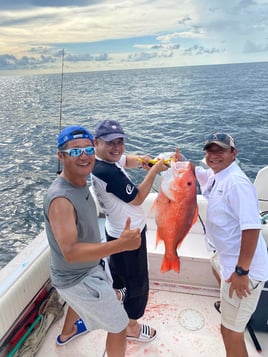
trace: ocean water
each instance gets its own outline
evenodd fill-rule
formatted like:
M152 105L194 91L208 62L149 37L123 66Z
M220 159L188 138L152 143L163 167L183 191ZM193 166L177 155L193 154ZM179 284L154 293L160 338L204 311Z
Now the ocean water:
M220 130L228 132L236 139L241 167L253 181L259 169L268 164L268 83L267 79L268 63L239 64L116 71L63 74L63 94L61 99L61 74L45 75L0 77L0 158L0 269L24 247L31 242L40 231L44 229L42 207L44 193L56 175L58 164L56 153L56 137L60 128L68 125L81 124L93 131L97 121L105 119L116 119L121 123L127 134L126 152L145 153L153 157L162 152L172 151L178 146L186 157L197 163L203 158L202 148L206 136L212 132ZM130 174L138 184L144 176L142 170L131 170ZM60 121L60 102L62 98L62 115Z

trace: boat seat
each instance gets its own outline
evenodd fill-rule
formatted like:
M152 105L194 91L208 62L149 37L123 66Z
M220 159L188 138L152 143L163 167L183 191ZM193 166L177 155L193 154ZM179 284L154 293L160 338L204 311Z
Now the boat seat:
M265 166L265 167L258 171L257 175L255 179L254 184L255 185L258 197L260 210L260 214L262 218L262 232L268 248L268 218L266 218L268 213L268 166Z
M263 212L264 211L268 211L268 166L265 166L265 167L258 171L257 175L255 179L254 184L255 185L259 201L260 210Z
M22 314L27 312L27 308L29 307L32 300L45 285L49 280L50 273L49 269L50 251L45 231L42 231L35 240L24 249L0 271L0 279L1 283L0 288L0 304L1 308L0 323L0 342L8 335L9 330L12 330L16 321Z

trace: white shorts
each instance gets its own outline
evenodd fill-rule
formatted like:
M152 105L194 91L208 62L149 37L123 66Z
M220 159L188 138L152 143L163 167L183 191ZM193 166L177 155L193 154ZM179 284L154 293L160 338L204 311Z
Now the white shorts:
M265 283L255 280L249 279L251 294L241 299L237 297L236 293L234 291L232 298L229 298L229 293L230 283L227 283L222 277L217 253L215 252L210 260L211 264L214 269L218 274L221 281L221 324L225 327L233 331L240 332L244 331L249 320L251 316L254 312L257 306L260 295Z
M264 282L257 281L252 279L249 280L251 294L247 295L247 297L243 297L240 299L234 291L231 299L229 296L229 292L230 284L223 280L221 282L221 322L223 326L233 331L240 332L244 331L249 320L251 316L255 310L262 290L264 285Z
M210 258L210 262L212 267L217 273L219 276L220 279L221 277L221 271L219 263L218 256L216 252L214 252Z
M79 283L72 287L61 289L57 289L62 298L68 303L84 322L88 330L103 329L112 333L118 333L122 331L127 327L129 320L128 316L119 300L117 298L109 278L101 265L97 265L96 267L92 268L87 276Z

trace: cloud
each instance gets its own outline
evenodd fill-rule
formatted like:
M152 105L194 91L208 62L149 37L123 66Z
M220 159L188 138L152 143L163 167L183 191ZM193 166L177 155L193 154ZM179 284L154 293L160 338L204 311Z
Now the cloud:
M139 53L135 53L129 54L126 61L130 62L134 62L147 61L152 59L158 57L158 54L156 52L152 53L145 52L141 52Z
M89 54L65 54L64 60L67 62L71 62L88 61L93 61L95 57Z
M95 59L96 62L104 62L110 60L109 55L106 53L102 53L104 54L96 55L94 59Z
M189 39L200 38L204 38L205 36L201 32L193 31L184 31L180 32L176 32L161 36L159 36L156 38L160 41L165 42L170 42L178 39L185 38Z
M159 43L161 44L136 44L132 47L137 48L145 49L160 50L164 49L171 50L176 50L180 48L180 44L170 44L172 43L167 44L163 44Z
M44 65L50 64L55 62L54 58L50 56L46 56L42 55L38 58L35 57L23 56L21 58L17 58L13 55L9 55L8 54L4 55L0 55L0 69L5 70L20 69L39 68Z
M185 25L191 21L191 17L190 16L186 16L184 17L179 20L178 19L178 24L181 25Z
M158 59L163 58L161 65L171 66L183 64L226 63L226 58L229 62L248 61L264 59L267 46L268 30L267 15L268 5L267 0L200 0L164 0L75 0L64 1L56 0L26 0L4 1L0 0L1 17L0 30L0 52L2 56L0 70L31 69L58 70L63 47L65 50L66 70L75 71L81 67L90 70L112 68L121 68L123 62L149 66L159 65ZM77 67L74 63L81 63Z
M195 45L195 46L188 48L184 49L183 51L183 55L198 56L200 55L215 54L223 53L227 50L223 49L211 48L206 48L202 46L199 46Z
M62 50L63 49L55 49L51 47L47 46L35 46L37 47L33 47L29 48L28 52L31 53L39 55L50 55L56 57L61 58L63 53Z
M91 5L94 4L99 3L102 1L94 0L60 0L11 0L13 1L0 0L0 8L3 9L11 9L9 10L16 9L24 9L38 7L83 7L87 5Z
M268 41L267 39L267 43L262 45L261 44L253 43L254 42L247 40L244 47L244 53L251 53L264 52L268 52Z
M36 48L33 48L29 51L37 56L23 56L20 58L10 54L0 55L0 70L10 70L19 69L40 68L45 65L46 66L49 64L56 63L60 59L61 61L63 52L60 50L49 49L48 47L40 47ZM65 52L64 57L64 62L74 63L81 62L103 62L107 61L111 59L107 53L91 55L92 54L76 54Z
M249 8L248 7L257 5L257 2L252 0L240 0L240 2L236 5L234 7L235 10L239 12L244 10L245 9Z

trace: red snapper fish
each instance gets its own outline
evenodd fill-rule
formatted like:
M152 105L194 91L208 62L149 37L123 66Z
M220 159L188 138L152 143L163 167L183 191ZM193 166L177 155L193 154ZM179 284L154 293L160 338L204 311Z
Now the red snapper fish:
M161 272L166 272L170 270L180 272L180 261L177 252L177 248L179 248L188 232L196 221L198 216L198 212L196 194L196 181L189 161L180 161L176 162L171 162L171 166L163 175L160 188L159 193L153 205L157 227L156 245L163 239L165 247L165 252L162 263Z

